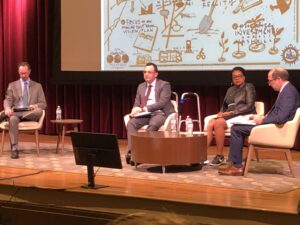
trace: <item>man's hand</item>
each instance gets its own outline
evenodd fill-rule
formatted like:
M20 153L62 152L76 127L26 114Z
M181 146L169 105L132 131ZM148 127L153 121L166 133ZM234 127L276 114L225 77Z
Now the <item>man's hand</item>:
M39 107L38 106L37 104L33 104L28 107L32 110L33 110Z
M5 115L9 117L12 115L13 111L11 108L7 108L6 110L5 108Z
M257 125L262 124L262 122L264 118L264 116L258 115L253 115L249 117L251 118L250 119L254 120L255 121Z
M134 107L131 112L130 115L131 116L137 115L138 113L142 112L142 109L139 107Z
M233 115L233 111L229 111L231 112L220 112L217 114L217 118L221 118L226 117L232 115Z

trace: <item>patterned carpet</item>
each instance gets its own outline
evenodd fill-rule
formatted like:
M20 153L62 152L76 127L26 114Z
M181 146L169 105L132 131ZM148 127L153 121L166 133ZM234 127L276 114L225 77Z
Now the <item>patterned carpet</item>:
M123 169L117 169L101 168L97 171L97 175L113 176L118 177L126 177L153 180L160 180L168 182L177 182L231 188L250 190L268 192L283 193L300 187L300 178L295 178L291 177L286 161L272 160L261 160L261 162L252 161L248 176L244 177L222 176L218 175L217 168L207 165L203 166L203 168L187 166L170 166L166 167L166 173L162 174L161 166L145 164L139 165L137 169L128 165L123 161ZM75 165L74 157L71 145L65 145L65 149L64 153L55 153L56 144L40 144L40 158L36 154L34 143L21 142L20 147L20 159L14 160L10 159L10 153L7 145L5 148L6 150L0 158L0 166L24 168L32 168L42 170L59 171L81 173L86 173L86 167ZM300 175L300 162L295 162L296 174Z

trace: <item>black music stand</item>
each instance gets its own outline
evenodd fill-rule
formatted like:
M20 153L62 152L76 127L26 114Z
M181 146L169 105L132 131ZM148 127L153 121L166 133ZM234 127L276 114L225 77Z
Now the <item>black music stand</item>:
M87 188L94 189L108 187L104 185L96 185L95 182L94 166L111 168L115 168L122 169L122 165L120 155L117 139L117 136L114 134L92 133L86 132L72 132L71 137L75 159L76 165L86 165L87 167L88 184L82 186L83 188Z

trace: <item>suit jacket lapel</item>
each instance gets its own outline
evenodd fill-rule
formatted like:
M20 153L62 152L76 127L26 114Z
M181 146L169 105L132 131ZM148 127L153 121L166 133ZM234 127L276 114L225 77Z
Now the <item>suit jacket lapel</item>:
M280 93L279 91L275 102L267 114L268 115L276 108L274 107L278 107L279 104L280 106L280 103L281 99L280 99L284 94L285 90L289 87L287 86L291 83L288 83L283 89Z
M160 88L159 86L160 84L160 80L158 79L156 79L155 90L154 89L155 93L155 101L157 102L158 101L158 97Z
M16 82L16 87L19 99L22 99L22 90L21 81L20 80Z
M30 81L29 83L28 90L29 88L28 96L29 94L28 99L28 101L29 105L30 105L32 93L31 94L32 90L32 81Z

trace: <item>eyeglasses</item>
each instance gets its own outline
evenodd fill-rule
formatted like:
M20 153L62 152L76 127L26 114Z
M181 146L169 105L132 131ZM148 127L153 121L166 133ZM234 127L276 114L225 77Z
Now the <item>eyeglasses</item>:
M276 79L271 79L269 80L268 78L268 84L269 84L278 78L274 78Z
M243 77L243 75L236 75L231 77L233 78L231 79L238 79Z

